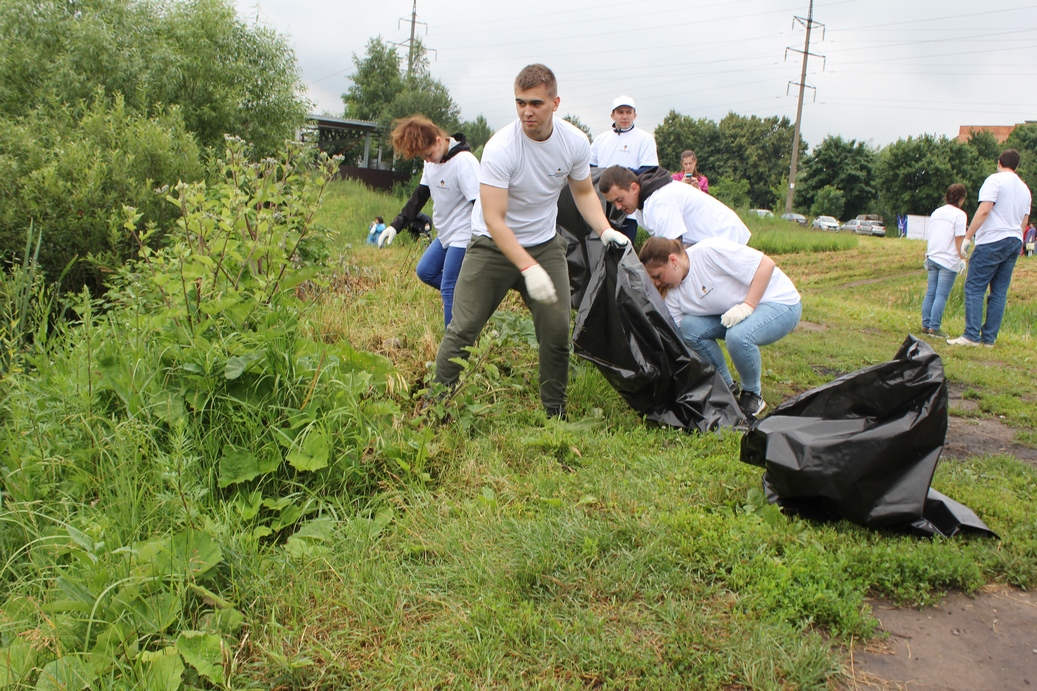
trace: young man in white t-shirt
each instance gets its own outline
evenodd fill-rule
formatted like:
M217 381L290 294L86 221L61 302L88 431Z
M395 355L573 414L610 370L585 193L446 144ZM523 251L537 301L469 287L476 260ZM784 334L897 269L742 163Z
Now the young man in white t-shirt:
M968 244L975 238L975 248L968 262L968 269L964 285L966 326L964 334L958 338L947 340L948 344L969 346L982 345L993 347L1001 325L1007 300L1007 294L1015 264L1021 250L1024 232L1029 219L1032 201L1029 189L1016 173L1020 158L1018 151L1009 148L1000 154L996 173L988 177L981 188L978 197L980 204L965 235L962 252L967 251ZM987 314L983 317L983 299L988 287Z
M516 78L514 88L518 120L498 131L485 145L480 170L480 193L472 214L473 237L463 261L456 288L453 317L437 353L435 381L450 387L457 382L462 366L451 360L469 357L466 348L474 344L485 325L510 289L517 290L532 314L540 352L539 383L541 401L549 417L565 417L569 354L570 291L566 255L567 244L556 231L557 201L563 185L568 184L576 204L585 221L611 246L628 245L628 239L609 225L590 179L590 144L581 130L554 116L560 103L555 76L545 65L533 64L523 69Z
M656 167L638 176L622 166L613 166L603 172L598 183L599 189L608 201L625 213L634 214L638 222L652 235L669 239L680 239L687 247L710 237L723 237L743 245L748 243L751 233L735 212L715 198L690 185L675 181L665 169Z
M598 135L592 143L590 165L604 169L616 165L631 169L635 174L639 174L650 168L659 165L656 142L651 134L636 127L635 122L637 115L635 101L628 96L622 95L614 99L611 114L614 125L611 129ZM632 242L635 238L637 229L637 220L629 216L625 221L621 230Z

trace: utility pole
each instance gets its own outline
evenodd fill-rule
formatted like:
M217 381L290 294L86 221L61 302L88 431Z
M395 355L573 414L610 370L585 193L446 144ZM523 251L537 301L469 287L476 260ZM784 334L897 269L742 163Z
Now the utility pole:
M416 39L415 41L416 26L420 24L424 25L427 33L427 29L428 25L424 22L417 21L417 14L416 10L417 0L413 0L412 7L412 12L409 19L403 18L398 19L400 23L409 21L410 25L410 38L406 41L395 43L395 45L408 45L407 69L407 80L409 81L413 75L415 59L415 53Z
M802 52L802 65L799 83L789 82L790 85L798 84L799 90L792 151L785 208L785 213L792 213L801 133L802 114L805 90L808 86L806 80L808 57L812 55L825 59L822 55L813 54L809 52L811 32L814 25L820 26L824 32L824 25L813 21L812 15L813 7L813 0L810 0L807 19L795 16L793 27L796 21L805 26L805 43L802 51L792 48L786 48L786 58L789 51ZM814 89L811 85L809 88Z

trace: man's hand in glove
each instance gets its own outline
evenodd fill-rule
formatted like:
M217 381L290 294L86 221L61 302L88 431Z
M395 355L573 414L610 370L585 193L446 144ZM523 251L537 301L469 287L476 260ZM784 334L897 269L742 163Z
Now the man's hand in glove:
M540 264L534 264L520 272L524 279L527 291L532 298L538 302L546 304L552 304L557 302L557 293L550 277Z
M743 302L733 307L724 313L721 317L721 323L726 328L732 328L749 316L754 312L755 308Z
M390 245L396 236L397 230L391 225L386 227L379 237L377 245L380 248Z
M620 232L610 228L603 230L600 236L603 243L611 247L622 247L629 244L629 238Z

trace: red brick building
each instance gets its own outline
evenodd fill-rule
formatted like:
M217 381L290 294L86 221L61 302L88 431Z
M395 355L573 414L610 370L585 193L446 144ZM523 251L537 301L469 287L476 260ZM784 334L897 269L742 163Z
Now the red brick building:
M957 140L961 142L966 142L973 132L984 131L992 133L999 144L1003 143L1011 133L1019 124L1014 125L964 125L960 126Z

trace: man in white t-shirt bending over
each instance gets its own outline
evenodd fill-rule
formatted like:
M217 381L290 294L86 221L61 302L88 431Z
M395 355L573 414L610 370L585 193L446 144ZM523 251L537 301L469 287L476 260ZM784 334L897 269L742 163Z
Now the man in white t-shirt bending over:
M637 114L634 100L628 96L622 95L614 99L611 115L614 124L611 129L598 135L592 143L590 165L604 169L616 165L626 167L639 174L650 168L659 165L656 142L652 134L635 126ZM637 229L637 220L630 216L624 222L621 230L632 242L635 238ZM607 208L606 213L611 214Z
M947 344L973 346L982 344L992 348L998 335L1007 301L1007 294L1015 264L1021 250L1024 232L1028 222L1032 202L1030 190L1015 172L1021 158L1017 150L1009 149L1002 152L998 159L997 172L986 179L980 190L978 197L980 204L966 233L962 246L963 254L974 236L976 246L969 261L964 288L966 327L962 337L948 340ZM987 314L983 318L983 299L988 287Z
M480 193L472 214L473 235L460 270L453 305L453 316L437 354L435 381L450 387L457 382L462 366L451 360L469 357L466 348L474 344L485 325L510 289L517 290L532 314L539 347L539 384L541 401L549 417L565 417L569 354L570 289L566 256L567 242L556 232L557 200L563 185L568 184L582 217L611 246L628 245L627 237L610 227L590 179L590 143L582 131L554 115L560 103L555 76L545 65L533 64L521 70L513 85L518 119L495 134L485 145L480 170Z
M735 212L715 198L690 185L673 180L669 172L661 167L653 168L639 175L621 166L613 166L604 171L598 181L598 186L606 200L627 214L633 214L639 223L652 235L669 239L680 239L686 247L710 237L723 237L743 245L748 243L751 233Z

